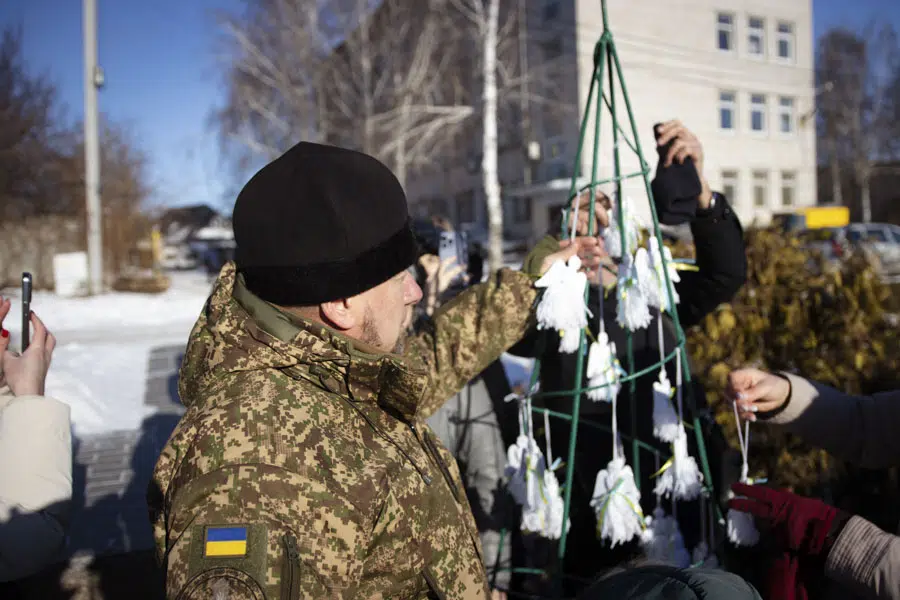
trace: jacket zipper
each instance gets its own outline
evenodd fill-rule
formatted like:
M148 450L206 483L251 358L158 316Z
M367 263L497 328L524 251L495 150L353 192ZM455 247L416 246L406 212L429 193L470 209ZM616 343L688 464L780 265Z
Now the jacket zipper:
M423 444L427 453L431 456L432 460L436 463L444 478L446 480L457 503L461 502L459 489L453 479L451 474L434 443L430 435L426 431L422 433ZM414 423L410 423L410 427L416 437L419 437L418 431Z
M425 568L423 572L424 577L434 597L438 600L445 600L446 598L445 594L442 593L436 581L429 571Z
M281 584L281 600L299 600L300 596L300 562L299 551L296 541L293 536L289 534L285 534L282 539L284 546L284 560L282 569Z

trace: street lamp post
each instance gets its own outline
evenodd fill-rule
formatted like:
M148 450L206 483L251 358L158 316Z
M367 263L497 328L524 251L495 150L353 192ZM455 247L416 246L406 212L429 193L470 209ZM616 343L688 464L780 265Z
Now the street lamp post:
M84 92L84 129L87 248L89 272L89 294L97 294L103 291L102 218L100 195L100 165L97 98L98 90L103 84L103 74L97 63L96 12L96 0L83 0Z

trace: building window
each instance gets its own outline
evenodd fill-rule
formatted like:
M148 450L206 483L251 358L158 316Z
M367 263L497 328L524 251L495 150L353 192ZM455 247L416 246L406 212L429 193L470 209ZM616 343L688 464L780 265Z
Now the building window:
M757 17L749 17L748 22L748 54L757 57L763 57L765 54L765 23L764 19Z
M751 108L750 120L751 130L754 132L766 132L766 97L762 94L752 94L750 98Z
M456 220L458 224L472 224L476 222L476 209L475 194L474 189L466 192L461 193L456 196Z
M719 13L717 19L717 46L720 51L730 52L734 50L734 15L725 13Z
M779 100L779 131L784 134L790 134L794 132L795 128L795 120L794 99L790 97L781 97Z
M791 61L794 59L794 27L792 23L784 22L779 22L777 26L777 55L780 60Z
M783 207L793 207L795 204L796 176L795 172L784 171L781 175L781 198Z
M735 130L735 116L737 108L736 97L736 93L728 91L721 91L719 101L719 125L721 130L730 131Z
M768 206L768 173L764 171L753 171L753 184L754 206L758 208L763 208Z
M738 172L733 170L727 170L722 172L721 176L722 184L722 192L727 200L733 205L737 205L738 183Z

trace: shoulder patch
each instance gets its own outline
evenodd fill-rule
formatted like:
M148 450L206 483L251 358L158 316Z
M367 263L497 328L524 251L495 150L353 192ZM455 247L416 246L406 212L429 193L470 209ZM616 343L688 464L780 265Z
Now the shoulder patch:
M192 527L190 551L188 562L188 579L191 580L203 573L209 573L224 569L231 573L244 573L246 577L265 586L268 554L267 533L266 526L261 524L197 524Z

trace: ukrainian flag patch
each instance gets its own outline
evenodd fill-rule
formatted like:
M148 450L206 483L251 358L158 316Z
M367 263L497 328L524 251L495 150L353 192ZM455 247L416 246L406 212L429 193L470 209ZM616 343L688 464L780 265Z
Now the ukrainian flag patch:
M248 529L244 526L236 526L226 527L208 526L206 529L204 549L204 556L209 557L245 557L247 552Z

